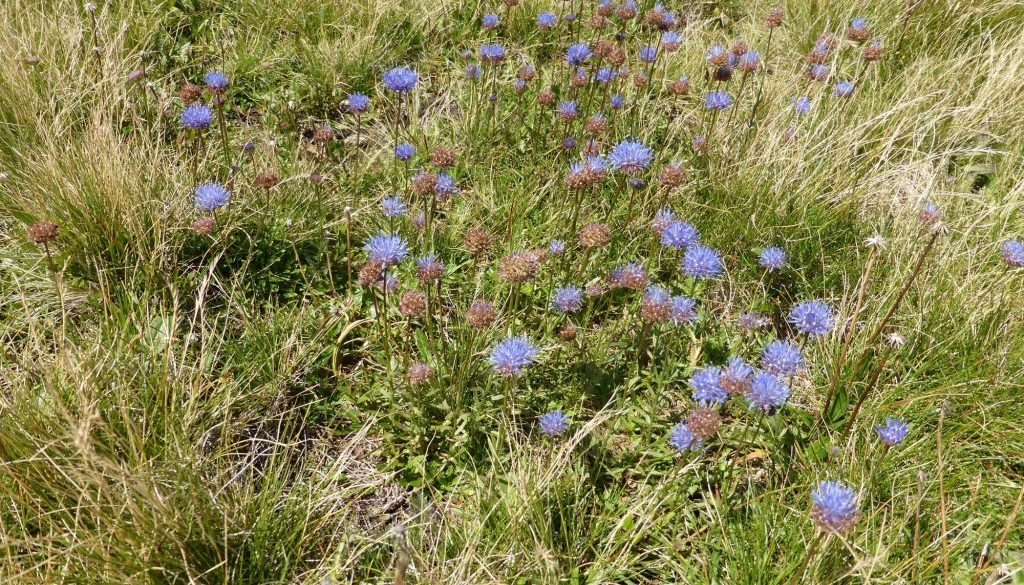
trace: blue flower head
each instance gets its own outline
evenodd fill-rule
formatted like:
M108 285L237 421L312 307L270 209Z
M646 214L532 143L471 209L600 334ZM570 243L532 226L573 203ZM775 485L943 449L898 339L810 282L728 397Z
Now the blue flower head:
M857 30L866 30L868 26L866 19L862 18L855 18L851 20L850 28Z
M409 256L409 251L407 243L401 237L382 233L370 238L364 245L364 249L367 253L369 262L378 262L385 267L398 264Z
M577 67L587 62L592 54L587 44L583 43L578 43L570 46L566 52L566 60L568 64L574 67Z
M670 319L675 326L682 326L693 322L697 320L696 301L689 298L678 295L672 297L670 303Z
M557 437L563 435L568 428L569 420L560 410L556 410L547 413L539 417L538 424L544 434L550 437Z
M566 246L565 242L560 240L552 240L549 244L548 251L551 256L559 256L565 252Z
M713 278L719 276L723 270L722 262L717 252L709 248L699 244L687 247L682 264L682 271L691 278L700 279Z
M489 13L482 16L482 27L486 30L491 30L495 28L499 25L499 17L495 14Z
M407 162L412 158L415 152L415 147L407 143L402 143L395 147L395 157L402 162Z
M652 160L653 154L652 150L641 143L633 140L624 140L616 145L611 151L608 156L612 166L615 170L624 172L628 174L634 174L647 169L650 165Z
M571 285L565 287L557 288L554 292L551 304L552 310L559 313L577 313L582 307L582 289Z
M185 128L193 130L201 130L210 126L213 121L213 111L208 107L201 104L194 104L185 108L182 113L180 120L181 125Z
M1024 242L1013 240L1008 240L1003 243L1001 252L1003 260L1009 267L1018 268L1024 268Z
M809 97L804 96L792 99L792 105L794 112L800 116L805 116L810 112L811 106L811 101Z
M815 522L822 530L832 533L838 533L850 530L856 522L859 515L856 492L852 489L839 482L820 482L812 495L813 505L811 514Z
M836 97L845 98L851 96L855 90L855 86L853 82L844 80L836 83L834 87L834 94Z
M807 301L799 304L793 308L787 319L797 330L811 337L816 337L826 334L832 329L834 320L832 308L819 301Z
M728 93L720 91L713 91L705 95L704 102L705 108L712 111L720 111L729 108L732 104L732 98Z
M752 408L756 408L768 415L772 415L779 409L784 406L790 394L790 389L787 383L775 375L767 372L758 372L751 378L746 397Z
M207 182L197 187L195 193L195 202L197 207L206 211L213 211L227 204L230 196L228 191L222 186L214 182Z
M229 81L226 75L218 71L209 71L204 77L204 82L208 90L215 94L223 93L227 88Z
M538 352L537 348L524 336L509 338L499 343L493 350L489 361L494 371L503 377L512 378L519 377L525 369L532 365Z
M802 366L803 360L799 349L790 343L783 341L775 341L764 347L761 353L761 367L766 371L773 374L783 376L791 376L796 374Z
M786 266L787 262L787 257L785 252L782 248L776 247L770 247L763 250L759 258L759 264L769 272L780 270Z
M395 93L404 95L412 91L415 87L418 81L418 75L410 69L405 67L396 67L384 73L383 78L383 83L388 90Z
M660 240L661 245L667 248L672 248L678 250L686 248L700 243L700 237L697 229L687 222L673 221L666 226L662 232Z
M549 12L543 12L538 15L536 20L537 28L541 30L548 30L554 27L557 22L557 17L553 14Z
M595 75L595 79L598 83L602 85L606 85L611 82L615 80L617 75L615 70L609 67L605 67L598 70Z
M896 446L904 441L909 431L909 425L903 420L887 417L882 425L875 425L875 431L882 443L889 447Z
M736 356L731 356L727 362L725 367L722 371L719 381L722 386L730 396L745 394L749 388L750 380L754 372L753 368L740 358Z
M505 50L501 45L495 44L485 44L480 47L479 52L481 61L491 64L500 62L505 59L506 55Z
M444 201L460 193L460 189L455 183L454 179L444 173L438 173L434 189L438 201Z
M827 79L830 72L830 67L826 64L813 64L808 71L808 76L815 81L824 81Z
M705 59L709 66L713 66L716 67L727 63L726 49L721 44L715 44L709 48L705 55Z
M578 116L577 104L573 101L564 101L559 104L556 112L559 117L564 120L573 120Z
M657 56L657 51L655 47L649 46L645 46L640 50L639 55L639 60L644 63L652 63L656 60Z
M693 400L703 407L708 407L717 406L723 404L728 400L729 396L725 389L721 384L720 379L722 372L721 368L714 366L708 366L696 371L690 381L690 385L693 390Z
M674 31L669 31L662 34L661 39L661 44L668 49L677 47L681 42L681 35Z
M473 80L479 79L481 75L481 70L480 66L474 63L466 65L464 69L464 74L466 79Z
M700 451L703 447L704 441L689 430L688 426L684 422L680 422L673 427L672 434L669 440L669 445L681 453Z
M347 99L348 107L349 111L356 114L361 114L366 112L369 110L370 100L368 96L358 92L350 94Z
M385 217L392 218L404 216L408 212L408 207L402 200L400 196L396 195L385 199L381 202L381 207Z
M759 53L753 49L742 54L738 59L737 66L740 70L748 73L756 70L761 65L761 57Z
M625 100L623 96L619 95L613 95L610 100L610 105L613 110L618 110L625 106Z

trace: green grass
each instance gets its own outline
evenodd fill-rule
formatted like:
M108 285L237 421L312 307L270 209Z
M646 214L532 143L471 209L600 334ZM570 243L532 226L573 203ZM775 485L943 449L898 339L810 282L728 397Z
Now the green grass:
M0 9L0 363L0 581L15 583L392 583L404 574L405 583L1024 583L1024 405L1024 273L1000 262L1000 244L1024 234L1024 9L1016 2L791 2L767 52L766 2L671 2L685 39L644 89L620 82L628 107L612 114L600 151L630 136L656 152L647 187L631 193L617 174L585 194L580 223L609 222L611 245L586 254L576 244L565 171L576 156L559 148L564 132L534 100L549 85L566 100L565 38L535 30L537 12L562 13L563 3L525 1L507 12L501 3L180 0L97 2L98 62L92 50L92 20L79 2L10 0ZM819 298L837 310L838 330L805 346L806 369L793 380L789 405L771 418L755 416L736 400L722 409L723 427L700 454L678 454L667 443L673 426L693 409L688 382L696 368L737 355L752 363L770 339L798 337L784 321L794 303ZM394 294L385 299L355 282L367 237L392 229L378 202L394 192L423 212L407 183L438 147L454 148L459 195L438 207L429 242L405 218L395 224L417 257L432 249L447 265L430 321L400 316ZM702 319L689 327L643 326L640 291L607 290L570 318L547 310L555 286L595 284L626 262L643 262L652 282L698 299ZM739 37L763 53L768 65L717 123L707 152L693 152L691 137L707 130L701 107L707 47ZM840 36L855 16L867 18L887 51L879 63L864 67L857 48L843 39L831 80L857 78L856 94L845 105L802 77L806 56L822 31ZM723 255L725 275L695 287L678 272L679 255L658 248L648 224L663 201ZM216 124L198 141L180 129L178 88L214 68L227 73L228 163ZM856 488L862 517L850 532L830 536L808 557L819 534L809 515L811 490L827 478ZM501 15L500 41L509 52L493 113L486 99L490 70L476 83L464 79L461 53L486 41L478 22L486 11ZM401 137L418 148L409 170L393 161L395 100L380 85L385 69L411 66L421 75ZM490 350L508 335L526 335L542 349L536 365L513 385L492 373ZM537 279L513 289L499 277L502 258L559 238L570 244L566 256L545 260ZM207 179L230 183L231 199L210 236L195 233L194 186ZM912 428L907 441L886 454L871 429L887 415L905 418ZM917 218L925 200L942 206L942 230L918 274L913 270L931 233ZM499 320L485 331L469 328L463 313L477 297L495 302ZM555 408L571 416L570 432L552 441L536 429L537 416ZM657 185L657 169L676 159L691 171L684 186L668 192ZM791 267L766 275L756 258L770 244L785 247ZM41 219L61 226L48 251L26 240L26 228ZM477 226L494 236L494 248L482 258L471 257L462 238ZM374 99L358 130L343 101L357 90ZM518 65L530 61L539 72L522 98L510 89ZM772 326L742 335L736 317L749 309L765 314ZM430 382L412 387L405 370L416 361L434 368ZM589 40L592 7L576 0L578 37ZM799 94L813 98L812 114L794 121L788 101ZM408 262L396 271L401 291L422 288ZM311 140L325 122L338 134L321 154ZM125 81L145 51L148 88ZM740 133L759 86L764 99L747 137ZM673 97L666 85L687 74L692 93ZM557 329L568 320L581 327L576 341L562 341ZM268 194L255 181L266 170L282 179ZM889 354L873 331L907 340ZM847 435L853 403L867 387L870 394ZM873 258L865 240L877 234L888 242ZM838 405L819 417L833 385ZM642 41L629 39L631 60Z

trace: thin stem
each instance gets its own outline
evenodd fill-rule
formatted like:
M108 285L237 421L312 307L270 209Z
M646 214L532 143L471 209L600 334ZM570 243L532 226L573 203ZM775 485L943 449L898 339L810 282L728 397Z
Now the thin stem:
M852 339L852 333L856 328L859 316L863 306L864 297L876 257L877 247L872 246L859 288L856 302L850 323L843 333L843 346L833 374L828 393L822 413L823 418L829 412L836 388L841 370L845 362Z

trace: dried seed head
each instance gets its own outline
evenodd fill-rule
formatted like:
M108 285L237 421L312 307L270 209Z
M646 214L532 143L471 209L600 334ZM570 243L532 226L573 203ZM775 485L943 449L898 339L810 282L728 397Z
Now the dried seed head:
M436 174L430 172L422 171L414 176L412 180L412 190L414 194L422 196L434 193L435 188L437 184L438 178Z
M456 154L453 150L446 148L438 148L431 154L431 164L439 168L444 169L452 167L456 162Z
M398 307L400 313L406 317L417 317L423 314L427 309L427 298L424 292L418 291L407 291L401 296Z
M688 79L683 78L673 81L670 85L670 91L675 95L685 95L689 94L690 89L690 85Z
M331 142L334 140L335 134L330 125L324 124L316 129L314 136L314 141L319 144L323 145Z
M867 62L874 62L880 60L884 54L884 50L880 41L875 41L863 49L862 59Z
M591 18L589 22L590 27L595 30L602 30L606 28L608 24L607 18L599 14L594 14Z
M270 189L276 186L279 182L279 178L277 174L272 172L265 172L259 174L256 178L256 185L264 189Z
M477 257L484 255L489 251L492 245L492 239L488 232L481 228L475 228L468 230L464 237L464 245L466 249L472 256Z
M45 220L40 220L29 227L27 231L27 236L30 242L41 245L47 244L57 238L59 231L58 225L52 222Z
M633 81L634 85L638 88L642 88L646 86L649 80L647 76L641 73L634 74Z
M545 89L538 94L537 99L538 104L545 107L549 107L553 105L556 99L554 92L549 89Z
M603 292L603 288L600 282L596 282L598 283L593 283L587 286L584 292L588 298L595 298L600 296Z
M579 232L579 238L582 247L586 249L592 249L604 247L611 241L611 230L606 224L592 223L583 227Z
M662 168L659 178L659 183L666 188L673 189L682 185L688 180L688 170L678 164L669 164Z
M560 328L558 332L559 337L564 341L570 342L575 340L578 336L578 327L570 323L567 323Z
M688 415L686 419L686 423L689 429L696 435L702 439L706 440L714 436L718 431L721 424L721 419L718 413L714 410L706 408L697 408Z
M207 236L212 233L216 225L215 219L211 216L205 216L197 219L193 222L192 227L193 231L198 235L203 236Z
M770 29L776 28L782 25L784 21L784 13L781 7L775 7L770 9L765 20L765 26Z
M194 103L202 97L202 89L200 86L190 83L185 83L180 88L178 94L180 99L187 105Z
M411 386L417 386L429 380L433 376L434 370L426 364L418 362L409 366L407 374L408 374L409 382Z
M500 261L499 274L500 278L506 282L513 285L520 284L533 280L536 276L540 266L540 260L539 255L532 251L511 254Z
M379 262L368 262L359 269L357 281L361 286L367 287L371 287L383 278L384 270L383 264Z
M493 324L496 318L496 314L493 304L481 299L475 299L466 312L466 320L469 325L475 329L479 330L488 328Z

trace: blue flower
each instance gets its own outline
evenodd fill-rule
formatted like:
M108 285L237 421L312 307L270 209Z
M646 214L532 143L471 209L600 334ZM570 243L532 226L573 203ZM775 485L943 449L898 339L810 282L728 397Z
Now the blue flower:
M704 441L691 432L685 422L680 422L673 427L672 434L669 440L669 445L681 453L692 451L699 451L703 448Z
M218 71L209 71L204 77L204 82L208 90L214 93L223 93L227 88L229 81L226 75Z
M855 18L851 20L850 28L856 30L866 30L868 26L866 19L862 18Z
M761 55L756 51L750 50L740 56L736 65L738 69L747 73L754 72L761 65Z
M505 59L506 55L505 50L501 45L495 44L486 44L481 46L479 50L480 58L484 63L497 63Z
M464 69L464 74L467 79L471 80L475 80L479 78L481 74L481 68L476 64L467 64Z
M364 245L364 249L368 255L368 260L372 262L378 262L386 267L392 265L398 264L409 256L408 244L398 236L381 233L370 238Z
M402 200L400 196L396 195L391 197L384 199L381 204L384 215L389 218L400 217L406 214L408 210L407 205Z
M577 313L582 307L582 289L571 285L565 287L557 288L554 292L551 304L552 310L559 313Z
M773 374L766 372L757 372L750 381L746 397L751 406L760 410L768 415L772 415L780 408L784 406L790 394L790 388L786 382Z
M696 304L695 300L678 295L671 298L670 305L670 319L675 326L682 326L693 322L697 320Z
M568 429L569 419L559 410L555 410L547 413L539 417L538 422L542 432L549 437L557 437L561 435Z
M785 252L782 248L776 247L770 247L763 250L759 258L759 264L770 272L780 270L786 266L787 262L787 257Z
M672 223L676 222L676 215L670 209L662 208L657 211L651 225L653 231L657 234L663 233Z
M650 165L653 155L652 150L641 143L633 140L624 140L616 145L608 155L612 166L616 170L631 174L646 170Z
M571 137L567 137L562 140L561 146L565 150L572 150L576 148L577 144L576 140Z
M526 82L521 79L517 79L513 81L513 88L517 93L521 93L525 90L526 86Z
M939 221L943 218L942 212L938 205L931 201L927 201L922 206L920 216L921 221L927 224L933 224Z
M230 194L225 188L218 184L213 182L207 182L197 187L195 193L195 202L198 207L206 211L213 211L227 204L229 199Z
M645 46L640 50L639 55L639 60L644 63L652 63L656 60L657 56L657 51L655 47L649 46Z
M690 385L693 390L693 400L701 406L706 407L717 406L723 404L728 400L729 396L727 392L720 382L722 372L721 368L714 366L708 366L696 371L690 381Z
M688 277L700 279L716 277L722 273L723 269L722 263L718 253L711 249L699 244L687 247L682 264L682 270Z
M549 244L548 251L551 256L559 256L565 252L566 246L565 242L558 240L552 240Z
M668 50L674 50L681 42L681 35L674 31L664 32L661 38L661 44Z
M504 377L512 378L519 377L525 369L533 364L538 351L536 347L524 336L509 338L497 345L493 350L489 361L494 371Z
M803 360L799 349L790 343L782 341L775 341L764 347L761 353L761 367L768 372L776 375L787 376L791 376L796 374L802 366Z
M426 282L439 280L444 274L445 266L434 253L430 253L415 260L416 270L417 275L422 282Z
M591 52L587 44L583 43L578 43L570 46L566 52L566 60L568 64L574 67L579 66L588 61L591 55Z
M482 27L486 30L491 30L495 28L499 25L499 19L497 15L492 13L487 13L482 18Z
M830 73L830 67L826 64L817 64L810 66L808 72L808 76L815 81L825 81Z
M1003 260L1009 267L1020 268L1024 268L1024 242L1013 240L1008 240L1002 244L1002 256Z
M749 388L750 383L750 379L754 372L753 368L740 358L732 355L727 362L718 381L730 396L745 394Z
M903 420L887 417L884 422L884 425L875 425L875 431L882 443L889 447L896 446L905 440L909 430L909 425Z
M617 75L614 69L606 67L598 70L595 75L595 79L600 85L605 85L615 80Z
M438 201L443 201L453 196L458 194L460 190L451 177L444 173L438 173L434 189Z
M728 59L726 50L721 44L715 44L706 52L705 59L709 66L717 67L726 64Z
M686 222L674 221L664 228L660 240L661 245L667 248L672 248L677 250L689 247L700 243L700 237L696 228Z
M536 20L537 28L541 30L548 30L554 27L557 22L557 17L553 14L549 12L543 12L538 15Z
M574 120L578 114L576 101L564 101L559 104L556 112L559 117L564 120Z
M181 125L186 128L194 130L201 130L211 126L213 119L213 111L208 107L201 104L194 104L185 108L182 113L180 120Z
M849 81L840 81L835 84L834 89L834 94L836 97L845 98L853 94L855 87L854 83Z
M384 73L383 78L383 83L388 90L394 93L402 94L406 94L412 91L415 87L418 81L418 75L413 71L405 67L396 67Z
M395 157L399 160L405 162L409 161L415 153L415 147L407 143L402 143L395 147Z
M833 533L844 532L852 528L859 515L856 492L852 489L839 482L820 482L812 494L813 506L811 514L816 524L824 531Z
M728 93L720 91L714 91L707 94L704 99L705 108L712 111L720 111L729 108L732 104L732 98Z
M625 100L623 96L619 95L613 95L610 100L610 105L613 110L618 110L625 106Z
M798 331L812 337L816 337L826 334L832 329L834 320L832 308L819 301L809 301L801 303L792 309L787 319Z
M370 104L370 100L368 96L358 92L350 94L347 99L348 107L349 111L356 114L361 114L368 111Z
M811 101L809 97L800 97L792 99L792 105L794 112L800 116L805 116L810 112L811 106Z

